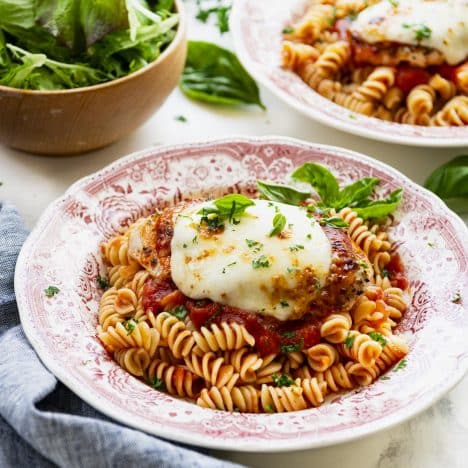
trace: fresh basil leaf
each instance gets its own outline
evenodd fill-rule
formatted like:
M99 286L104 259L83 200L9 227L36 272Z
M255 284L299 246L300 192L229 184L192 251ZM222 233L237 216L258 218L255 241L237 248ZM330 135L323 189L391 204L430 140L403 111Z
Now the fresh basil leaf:
M246 104L253 104L265 108L260 99L258 86L243 67L234 53L209 42L195 41L189 41L187 58L185 66L180 82L181 91L192 99L210 103L231 105Z
M308 183L313 187L321 198L322 201L325 206L332 207L338 198L339 196L339 187L338 182L334 175L327 169L325 167L315 163L305 163L294 171L291 177L295 180Z
M257 187L259 191L262 196L269 200L292 205L296 206L310 197L310 193L306 192L301 192L289 186L278 184L273 184L268 182L257 180Z
M35 25L37 10L37 0L0 0L0 27L7 25L19 26L25 28L29 28Z
M379 183L380 179L372 177L365 177L345 187L340 191L337 203L332 207L339 209L346 207L359 206L359 202L367 199L373 192L375 188Z
M403 193L403 189L397 189L390 194L387 198L379 200L370 200L362 202L359 207L352 208L361 218L365 219L374 218L378 219L387 216L392 213L397 209L401 202Z
M346 228L349 226L347 222L342 219L342 218L336 216L334 217L324 217L320 218L320 225L325 226L337 228Z
M224 217L228 217L232 218L239 215L243 213L247 207L254 205L254 202L246 196L239 194L230 194L218 199L213 202L217 209L220 215Z
M425 182L424 186L439 196L451 208L459 213L468 213L468 155L462 155L455 158L449 162L441 166L432 173Z
M284 228L286 224L286 218L283 214L279 213L278 213L274 216L273 221L273 228L269 234L269 237L280 234Z

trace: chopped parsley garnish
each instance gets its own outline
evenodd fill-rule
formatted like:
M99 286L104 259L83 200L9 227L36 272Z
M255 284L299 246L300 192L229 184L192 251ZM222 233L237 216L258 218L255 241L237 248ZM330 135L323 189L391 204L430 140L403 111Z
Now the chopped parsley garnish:
M283 35L284 34L290 34L294 33L294 28L290 26L288 26L286 27L282 30Z
M236 264L237 262L235 261L233 262L232 262L222 269L222 273L225 274L226 272L226 268L229 267L230 267Z
M229 16L232 6L230 1L223 5L218 5L208 8L202 8L203 0L197 0L198 10L196 14L196 19L204 23L208 22L207 21L212 15L216 17L216 25L218 28L220 33L222 34L229 31Z
M384 348L387 342L386 338L381 334L377 332L373 331L369 333L367 335L375 341L381 344L382 348Z
M164 390L166 387L165 382L161 379L157 377L153 377L155 378L151 381L150 380L150 384L154 389L159 390Z
M274 216L273 221L273 228L268 236L272 237L281 233L284 228L286 224L286 218L283 214L279 213L278 213Z
M189 246L185 243L184 242L183 247L184 249L188 247Z
M256 259L255 258L252 262L252 265L254 269L263 268L267 268L271 266L270 262L266 256L265 255L261 255L261 256Z
M308 235L306 236L308 240L311 240L312 238L312 234L308 233L310 234L306 234Z
M390 378L389 376L385 375L383 376L381 376L379 380L389 380Z
M382 276L386 278L388 278L390 275L389 271L387 269L383 269L382 272Z
M357 263L360 267L364 269L368 269L369 266L368 263L362 260L358 261Z
M264 409L269 413L273 414L274 412L273 406L271 404L267 404Z
M124 328L127 330L127 335L130 335L135 329L137 325L137 323L134 319L130 319L124 322L123 323Z
M431 248L435 248L435 244L431 242L428 242L427 245Z
M283 300L281 300L280 303L281 307L288 307L289 305L289 303L287 301Z
M273 382L276 387L281 387L286 386L288 387L294 384L294 380L290 378L291 377L286 374L278 375L273 373L272 378Z
M286 344L284 344L280 346L280 349L281 353L286 354L293 353L291 352L296 352L301 350L303 346L303 343L297 343L293 344L284 345Z
M358 118L353 114L348 114L348 118L351 119L355 120L356 119Z
M180 305L170 310L167 312L174 316L180 320L184 320L187 316L189 312L188 311L184 305Z
M451 301L452 303L456 304L460 304L462 301L462 297L460 293L461 292L456 292L458 293L455 293Z
M348 334L345 340L344 345L346 348L351 349L354 343L354 342L356 335L351 335L348 331Z
M283 332L282 335L283 336L287 338L292 338L296 336L295 332L287 331L285 332Z
M54 286L48 286L48 288L44 290L45 295L50 298L56 295L60 290L58 287Z
M395 7L397 7L399 5L398 0L388 0L391 5Z
M406 359L402 359L395 367L393 370L395 372L405 368L407 364L407 363Z
M298 252L299 250L303 250L304 248L304 246L299 244L295 244L295 245L289 247L289 250L292 252Z
M414 32L415 38L415 40L419 42L425 39L429 39L431 37L432 31L429 27L423 24L410 24L406 23L401 26L406 29L410 29Z
M345 228L349 227L348 223L341 218L336 216L328 217L323 216L320 220L320 225L325 226L337 228Z
M198 236L194 236L192 240L193 245L194 244L198 243Z
M96 280L97 283L100 288L105 290L105 289L109 288L109 283L108 279L104 277L98 276Z
M186 117L182 115L179 115L175 117L175 120L179 122L186 123L188 121Z
M354 21L357 17L359 13L355 11L351 11L348 15L347 17L350 21Z
M258 253L263 247L263 244L254 240L248 239L246 239L246 242L248 247L253 249L254 253Z

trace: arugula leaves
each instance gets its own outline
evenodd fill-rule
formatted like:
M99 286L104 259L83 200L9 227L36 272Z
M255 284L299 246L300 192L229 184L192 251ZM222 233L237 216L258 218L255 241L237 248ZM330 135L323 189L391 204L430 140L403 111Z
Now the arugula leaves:
M468 213L468 155L460 155L449 162L441 166L432 173L425 182L424 186L436 194L453 210L460 214Z
M266 108L261 101L257 84L250 76L241 64L235 54L228 50L208 42L196 41L189 41L187 58L185 66L180 82L180 88L184 94L193 99L204 102L229 105L249 104L256 105L264 109Z
M306 163L296 169L291 176L293 180L310 184L320 197L320 201L315 205L320 209L326 210L332 208L339 210L349 205L363 219L384 217L395 211L401 202L403 193L403 189L397 189L384 199L374 200L370 198L380 181L377 177L366 177L346 186L341 189L335 176L324 166L314 163ZM308 193L302 192L286 185L272 184L262 181L257 181L258 190L262 196L268 199L297 206L312 196ZM325 217L323 222L334 227L346 227L346 223L333 217Z
M0 84L11 87L40 90L65 89L88 86L122 77L147 65L158 57L163 49L173 40L179 15L172 13L173 1L165 0L150 2L143 0L44 0L0 0Z

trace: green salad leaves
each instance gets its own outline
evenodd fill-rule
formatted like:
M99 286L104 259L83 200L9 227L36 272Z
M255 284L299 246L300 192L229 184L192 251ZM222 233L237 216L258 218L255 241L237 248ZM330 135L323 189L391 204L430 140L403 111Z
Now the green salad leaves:
M55 90L88 86L122 77L143 67L155 60L175 36L175 29L178 23L178 15L173 12L173 0L148 1L144 0L0 0L0 85L37 90Z
M455 158L449 162L443 165L434 171L425 182L424 186L439 196L452 209L460 214L464 214L468 213L468 155L462 155Z
M338 181L328 169L321 165L314 163L306 163L296 169L291 176L294 181L310 184L320 199L315 205L319 210L326 210L331 208L339 210L345 207L351 207L362 219L377 218L382 218L394 212L402 201L403 189L398 189L390 193L386 198L380 199L371 198L380 180L373 177L365 177L340 189ZM257 181L258 190L263 197L270 200L295 205L299 205L311 197L311 193L299 191L292 187L278 184L273 184L263 181Z
M180 83L180 87L184 94L193 99L205 102L228 105L253 104L265 109L260 97L258 86L243 67L234 53L209 42L197 41L189 41L187 61Z

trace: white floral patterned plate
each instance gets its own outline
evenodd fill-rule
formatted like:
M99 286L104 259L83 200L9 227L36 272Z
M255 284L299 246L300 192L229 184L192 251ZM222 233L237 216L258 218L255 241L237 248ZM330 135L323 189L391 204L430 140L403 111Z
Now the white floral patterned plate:
M468 127L426 127L387 122L380 119L368 117L348 110L321 96L304 83L299 76L290 71L283 70L280 65L282 31L286 25L290 24L291 19L297 17L303 12L308 0L235 0L230 24L238 57L249 72L261 83L286 103L314 120L350 133L382 141L411 145L433 147L452 147L468 145Z
M460 380L468 368L468 276L467 229L460 219L437 198L390 167L354 152L285 138L268 137L255 139L243 138L150 149L127 157L76 183L46 210L22 249L16 269L15 286L22 324L27 336L45 365L67 386L91 405L116 420L155 435L191 444L232 450L271 451L300 449L337 443L363 436L396 424L431 405ZM96 278L104 270L98 252L99 244L125 228L129 223L159 207L201 194L217 196L230 190L254 193L256 178L284 181L295 167L306 161L314 161L327 165L345 182L372 175L381 179L381 193L385 194L397 187L405 187L405 197L391 231L407 269L412 291L410 308L398 330L407 335L410 346L406 367L388 373L388 379L334 398L320 408L291 413L258 415L221 412L202 408L152 389L120 368L107 354L95 335L98 304L102 291L97 287ZM61 291L51 299L43 291L50 285L57 286ZM463 297L461 305L451 302L457 292Z

